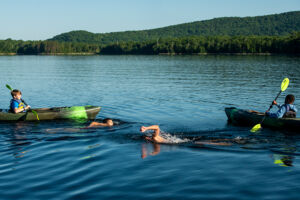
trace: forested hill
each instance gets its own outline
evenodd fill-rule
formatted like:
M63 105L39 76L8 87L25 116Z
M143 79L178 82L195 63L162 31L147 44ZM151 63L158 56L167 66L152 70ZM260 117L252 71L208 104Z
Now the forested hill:
M176 25L160 28L147 30L105 33L100 33L96 34L85 31L72 31L58 35L48 40L63 42L78 42L103 44L107 44L117 42L122 42L135 41L139 42L167 38L174 38L190 36L237 36L262 35L275 36L286 35L295 31L300 31L300 11L294 11L285 13L252 17L229 17L217 18L209 20L195 22Z

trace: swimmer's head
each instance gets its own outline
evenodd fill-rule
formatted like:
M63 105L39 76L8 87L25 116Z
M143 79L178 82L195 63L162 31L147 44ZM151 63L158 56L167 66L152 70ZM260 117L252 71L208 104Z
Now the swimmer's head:
M103 121L103 123L105 123L109 126L113 126L114 124L113 120L109 118L105 118Z

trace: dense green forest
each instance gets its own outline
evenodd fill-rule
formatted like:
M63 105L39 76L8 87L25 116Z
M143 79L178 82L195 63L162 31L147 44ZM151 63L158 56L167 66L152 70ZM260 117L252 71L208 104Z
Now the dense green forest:
M147 42L124 42L103 46L100 52L102 54L194 54L217 53L273 53L296 54L300 54L300 31L289 36L235 36L231 37L229 36L196 36L168 39L164 39Z
M73 42L41 41L32 41L0 40L0 53L13 53L26 55L49 54L70 54L74 53L89 54L194 54L217 53L272 53L295 54L300 54L300 32L296 32L287 36L193 36L177 38L151 40L143 42L118 42L105 45L101 44L97 44Z
M300 11L286 13L254 17L246 17L242 18L234 17L219 18L203 21L183 24L156 29L141 31L132 31L101 34L95 34L84 31L75 31L59 35L49 40L41 41L4 40L0 40L0 54L36 55L41 54L154 54L194 54L217 53L272 53L295 54L300 54Z
M229 17L217 18L209 20L195 22L176 25L160 28L148 30L119 32L96 34L85 31L73 31L55 36L49 41L68 42L78 42L104 45L119 42L127 42L131 41L140 42L146 42L151 40L155 40L171 38L179 38L193 36L249 36L253 35L262 36L274 36L287 35L295 31L300 31L300 11L294 11L285 13L253 17Z
M74 53L91 53L95 54L100 52L100 46L95 44L79 43L48 41L30 41L14 40L8 39L6 40L0 40L0 53L5 54L13 53L17 54L26 55L49 54L56 54L63 53L67 54Z

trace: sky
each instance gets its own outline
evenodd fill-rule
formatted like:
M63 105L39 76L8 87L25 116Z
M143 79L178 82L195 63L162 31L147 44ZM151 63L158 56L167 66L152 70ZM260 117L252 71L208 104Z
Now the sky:
M134 30L142 30L156 28L183 23L205 20L220 17L229 17L236 16L240 17L265 15L300 10L300 0L199 0L46 0L0 0L0 40L9 38L20 40L43 40L51 38L59 34L75 30L84 30L95 33L101 33Z

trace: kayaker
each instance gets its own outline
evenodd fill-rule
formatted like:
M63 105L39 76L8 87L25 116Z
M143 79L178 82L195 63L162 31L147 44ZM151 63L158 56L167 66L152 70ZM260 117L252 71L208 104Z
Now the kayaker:
M20 90L15 89L11 91L11 95L13 99L11 99L10 106L10 110L11 112L16 113L24 112L29 109L30 109L30 106L29 105L25 106L25 105L22 101L21 96L22 98L22 94Z
M146 132L148 130L152 130L154 131L152 135L152 138L146 137L146 139L154 142L161 143L167 143L167 140L160 136L160 129L158 125L153 125L151 126L147 126L149 127L142 126L140 129L141 132Z
M267 115L271 117L278 118L295 118L296 116L297 109L295 105L293 105L295 99L294 95L290 94L288 95L287 95L285 99L285 103L282 105L278 105L276 101L272 101L274 102L272 104L277 106L280 109L275 113L266 112L266 116Z
M93 122L87 127L85 128L89 128L102 127L110 127L114 126L114 123L112 119L108 118L104 119L102 123L97 122Z

